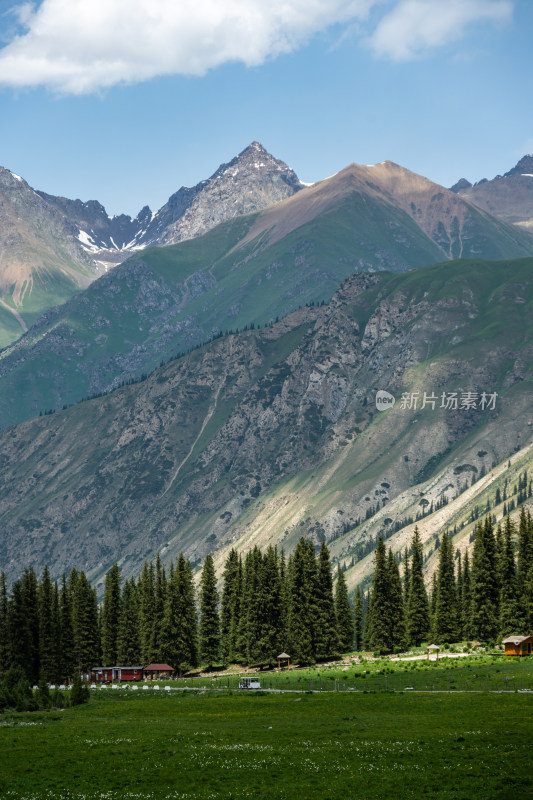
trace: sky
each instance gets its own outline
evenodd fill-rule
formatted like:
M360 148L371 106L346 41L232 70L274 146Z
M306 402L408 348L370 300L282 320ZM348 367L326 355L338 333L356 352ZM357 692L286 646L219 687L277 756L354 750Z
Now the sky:
M126 213L135 216L144 204L156 211L179 186L193 186L256 140L294 169L304 182L320 181L352 162L367 164L390 159L447 187L463 176L472 182L508 171L524 154L533 152L532 62L533 0L46 0L16 4L9 0L0 0L0 164L22 176L32 187L65 197L100 200L110 214Z

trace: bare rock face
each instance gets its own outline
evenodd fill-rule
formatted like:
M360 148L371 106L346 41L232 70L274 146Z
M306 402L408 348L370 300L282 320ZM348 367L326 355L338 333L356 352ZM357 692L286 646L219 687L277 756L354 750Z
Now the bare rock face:
M492 215L529 231L533 231L533 155L524 155L511 170L490 180L484 179L472 185L462 179L451 189L462 197Z
M283 162L270 155L260 143L254 142L227 164L223 164L208 180L203 181L193 188L181 188L158 212L143 241L153 244L166 245L172 244L201 235L222 222L240 215L251 213L261 210L293 195L303 187L295 173Z

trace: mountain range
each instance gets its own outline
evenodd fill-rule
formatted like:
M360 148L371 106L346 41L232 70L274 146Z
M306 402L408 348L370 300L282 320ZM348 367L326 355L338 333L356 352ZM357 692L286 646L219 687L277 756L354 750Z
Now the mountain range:
M211 550L221 557L232 546L246 547L276 543L290 550L300 535L331 544L338 558L359 557L372 543L371 519L376 515L383 526L401 524L408 493L415 509L452 498L478 475L531 445L533 258L510 261L456 260L393 275L389 272L357 273L345 279L328 304L302 308L263 328L225 335L155 370L147 379L59 412L23 422L0 436L0 560L10 577L19 573L21 564L50 565L56 573L73 566L86 569L97 582L117 558L125 575L136 573L143 560L160 551L167 562L182 550L197 563ZM378 390L389 391L397 403L380 412L375 403ZM456 392L457 408L448 399Z
M533 232L533 155L526 155L509 171L502 176L498 175L491 180L483 179L474 184L463 178L455 184L452 190L460 196L491 214L507 222L518 226L530 232Z
M196 564L211 551L219 564L230 547L276 544L290 550L300 536L329 543L336 562L347 564L350 587L366 579L377 534L388 536L398 553L417 514L450 504L450 514L423 529L429 559L437 524L462 524L454 535L458 547L465 544L464 513L469 503L531 461L532 303L533 236L503 201L497 218L464 197L467 181L448 190L389 161L367 166L352 164L326 180L305 186L290 169L255 142L205 182L177 191L156 215L146 207L135 217L108 217L102 205L47 196L7 170L0 170L1 335L0 368L0 565L14 578L26 564L53 566L56 575L73 565L86 570L97 583L117 558L125 575L135 574L143 560L160 551L167 562L183 550ZM506 176L480 185L529 186L528 157ZM467 483L490 472L490 482L465 493Z
M181 187L156 214L145 206L134 219L124 214L110 217L98 201L72 200L32 189L21 177L0 167L0 348L15 340L47 309L64 302L132 253L151 245L167 245L200 235L221 222L239 215L264 208L285 198L303 187L294 172L285 164L272 156L258 143L254 142L228 164L224 164L208 179L191 188Z
M229 330L268 324L305 304L329 302L341 281L355 272L403 271L452 258L514 258L533 254L533 236L490 216L446 189L389 161L369 167L353 164L332 177L304 189L282 163L271 160L265 190L253 190L254 204L282 190L292 195L258 212L237 216L192 239L172 245L142 249L61 306L49 309L25 335L0 353L0 376L4 390L0 402L0 427L5 427L51 409L56 409L109 390L149 372L163 362ZM254 161L263 151L254 143L232 165L218 171L207 188L199 189L190 208L211 208L217 182L233 180L235 173L257 177L268 161ZM183 234L185 211L179 221L163 227L167 238ZM227 215L225 194L222 206L217 206L219 216ZM207 221L196 218L194 233ZM215 213L206 215L214 225ZM239 189L238 198L247 194Z
M99 201L72 200L32 189L23 179L6 169L0 169L0 348L14 341L46 310L65 301L86 287L90 282L135 253L152 246L168 246L203 234L220 223L244 214L255 213L292 196L306 187L286 164L270 155L258 142L253 142L235 158L223 165L209 178L192 187L181 187L157 213L145 205L134 219L127 215L109 216ZM448 191L428 181L425 188L414 183L423 179L399 168L394 181L376 182L371 176L364 179L366 193L375 184L382 199L405 211L441 251L440 257L459 257L471 255L492 258L524 255L524 246L530 253L531 241L522 239L509 249L489 253L491 236L485 241L473 209L451 200ZM472 201L506 222L525 224L531 217L531 182L526 181L530 156L526 156L500 182L499 187L510 185L498 203L487 206L481 195L487 191L486 181L472 187L464 179L452 188L467 199L472 190Z

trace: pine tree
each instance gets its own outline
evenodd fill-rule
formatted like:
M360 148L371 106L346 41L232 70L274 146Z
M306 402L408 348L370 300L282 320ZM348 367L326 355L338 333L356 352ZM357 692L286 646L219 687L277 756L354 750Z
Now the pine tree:
M407 617L406 622L408 643L419 646L428 635L430 624L428 599L423 576L423 551L418 528L415 526L411 547L412 555L411 564L409 598L407 606Z
M166 578L165 571L158 552L156 559L155 570L154 591L153 610L151 622L150 651L150 661L159 661L161 658L161 644L160 639L164 614L166 595Z
M28 645L29 649L28 654L28 675L30 683L37 684L40 672L39 649L39 619L38 596L38 582L34 571L31 567L25 569L22 578L22 587L25 611L27 617Z
M464 554L463 565L462 592L462 607L461 611L462 627L461 633L463 638L468 639L472 639L472 598L469 555L467 549Z
M404 609L404 601L401 580L397 561L390 548L387 560L387 570L389 585L389 601L390 607L389 626L390 648L397 647L401 649L405 648L406 642L406 633Z
M141 659L139 629L139 606L135 579L131 578L124 582L120 599L120 610L117 635L117 663L121 665L138 666Z
M161 651L162 659L181 673L197 665L197 635L196 612L194 600L194 587L192 570L189 563L180 552L176 567L171 573L167 587L165 606L161 635Z
M500 559L501 580L500 585L500 618L499 631L502 638L521 632L525 632L521 626L520 611L518 601L516 567L514 557L513 540L515 532L511 517L506 517L503 537L503 548Z
M98 607L96 595L83 571L77 573L74 569L69 577L69 589L71 593L73 627L74 639L74 648L77 672L87 672L100 660L100 647L98 623Z
M409 551L406 545L404 553L404 568L403 583L404 605L404 609L407 610L409 603L409 597L411 578L410 570L410 566Z
M212 555L208 554L205 559L200 580L200 649L202 661L210 668L220 659L220 624L217 606L218 602L218 595L216 587L216 579Z
M241 570L240 561L237 551L232 548L226 560L223 576L223 586L221 602L221 639L222 655L225 661L233 662L235 653L235 643L240 605L240 597L242 589L241 582Z
M305 539L301 538L298 542L291 561L290 576L290 592L289 623L288 627L289 635L290 654L294 663L309 664L314 663L314 653L311 620L311 593L314 586L310 581L308 549Z
M281 617L281 599L282 589L276 549L270 546L262 559L259 578L260 594L260 608L258 609L260 622L257 646L258 663L267 666L273 666L280 651L280 636L282 628Z
M339 647L339 639L337 631L337 621L333 593L333 588L329 550L323 541L318 557L315 599L315 650L317 658L322 659L335 654ZM350 611L349 623L350 627L350 641L347 649L351 649L353 636L353 619Z
M54 587L50 577L49 568L45 566L38 590L39 606L39 645L40 667L40 678L50 683L59 680L59 639L58 620L54 608L54 598L55 594Z
M392 646L390 630L390 621L391 611L386 551L383 539L379 537L375 553L375 566L371 593L372 611L372 629L370 643L372 649L376 651L389 651Z
M149 564L145 561L141 574L139 578L137 587L139 602L139 631L141 658L141 662L146 665L153 661L151 646L153 622L155 598L153 562Z
M370 645L372 633L372 612L371 593L369 589L364 598L364 616L363 639L363 649L366 651L370 650L371 645Z
M533 564L533 523L530 515L523 506L520 513L518 536L517 581L517 591L520 602L520 608L522 619L522 626L529 631L531 624L528 608L528 599L529 577Z
M358 586L355 597L354 608L354 647L357 652L363 650L363 609L364 607L363 598L360 586Z
M0 572L0 683L10 664L10 651L8 631L8 602L6 578L4 571Z
M457 604L452 545L447 533L443 532L439 554L439 561L437 577L434 630L436 643L453 642L458 641L459 635L457 613Z
M61 589L59 599L59 648L60 680L67 682L73 678L76 665L74 635L72 617L72 603L65 576L63 573L61 584Z
M354 638L354 621L349 601L346 582L343 571L339 571L336 579L335 588L335 612L337 631L337 636L339 651L342 653L352 650Z
M120 571L116 562L107 573L105 579L104 595L101 618L101 629L102 661L104 666L117 665L117 647L120 613L121 588L120 587L121 580Z
M497 584L495 576L496 568L496 548L491 517L487 517L484 523L477 524L473 553L471 578L472 592L472 612L471 623L473 635L483 641L489 641L497 635L498 629L498 601Z

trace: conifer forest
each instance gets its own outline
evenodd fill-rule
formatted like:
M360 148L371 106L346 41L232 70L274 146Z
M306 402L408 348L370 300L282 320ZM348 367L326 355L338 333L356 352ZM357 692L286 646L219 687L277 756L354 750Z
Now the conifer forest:
M428 590L423 575L423 548L417 528L400 563L379 539L371 588L363 594L359 586L350 600L342 569L334 576L327 546L323 542L319 549L303 537L289 557L272 547L263 553L256 547L241 555L231 550L218 583L211 554L206 557L197 583L190 562L182 555L166 570L160 559L145 563L139 577L123 580L116 564L107 572L102 603L83 571L74 570L54 583L46 567L39 579L31 567L8 589L3 573L0 577L0 673L12 666L22 667L30 683L44 680L53 683L67 681L97 665L138 665L153 662L168 662L180 675L195 668L235 663L261 668L275 666L278 653L286 651L294 664L309 665L349 651L399 652L431 638L437 645L467 639L493 643L510 634L528 633L533 624L533 519L523 508L516 527L509 516L496 528L490 517L477 523L470 553L453 552L447 532L440 537L439 562Z

